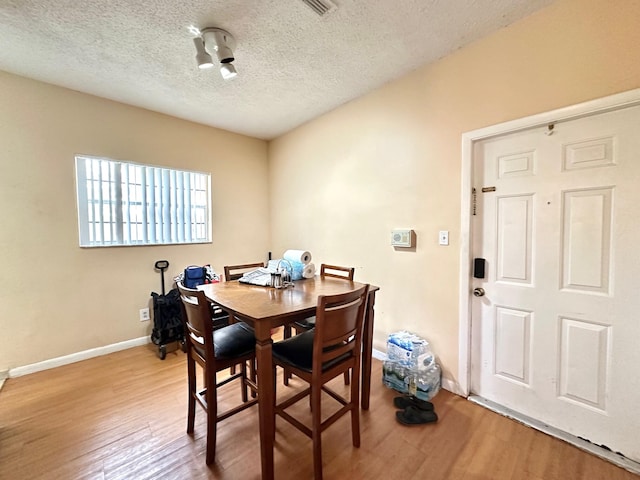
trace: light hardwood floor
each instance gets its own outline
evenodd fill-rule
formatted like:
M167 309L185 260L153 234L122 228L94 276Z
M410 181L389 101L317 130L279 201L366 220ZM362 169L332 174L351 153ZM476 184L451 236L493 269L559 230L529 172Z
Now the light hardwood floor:
M216 464L208 468L205 464L204 411L197 409L195 436L186 435L186 367L182 351L169 353L165 361L158 360L153 346L143 346L7 381L0 393L0 479L228 479L232 480L259 479L260 473L257 408L253 408L219 424ZM396 393L380 384L381 363L374 360L371 409L361 415L362 446L356 450L351 444L349 416L345 416L323 434L324 479L430 479L530 479L639 480L637 476L553 438L510 420L443 390L433 400L440 419L437 424L408 427L397 424L392 401ZM275 462L276 479L312 479L311 441L281 419L277 419ZM278 396L287 395L302 384L294 379L288 388L278 381ZM234 383L221 396L223 403L240 398ZM300 402L298 414L306 413L306 402ZM344 388L339 377L332 386L337 389ZM328 401L326 407L329 415L332 405Z

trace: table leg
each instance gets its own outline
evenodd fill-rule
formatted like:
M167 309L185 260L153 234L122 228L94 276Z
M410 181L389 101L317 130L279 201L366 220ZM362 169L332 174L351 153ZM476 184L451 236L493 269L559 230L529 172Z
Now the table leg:
M272 363L272 342L269 328L264 329L256 325L255 331L256 337L256 351L257 365L259 420L262 480L274 480L274 440L275 422L274 405L275 401L274 382L274 373Z
M361 406L363 410L368 410L370 401L371 369L372 371L372 355L373 349L372 345L373 339L374 313L375 296L375 292L369 292L367 305L367 309L364 322L363 341L363 356L361 378Z

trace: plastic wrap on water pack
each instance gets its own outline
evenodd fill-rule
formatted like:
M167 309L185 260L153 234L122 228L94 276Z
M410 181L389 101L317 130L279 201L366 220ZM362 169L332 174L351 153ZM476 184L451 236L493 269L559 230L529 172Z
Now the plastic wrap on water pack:
M405 331L399 331L389 335L387 345L387 359L409 368L425 369L430 367L434 361L434 355L428 342L424 339L412 333Z

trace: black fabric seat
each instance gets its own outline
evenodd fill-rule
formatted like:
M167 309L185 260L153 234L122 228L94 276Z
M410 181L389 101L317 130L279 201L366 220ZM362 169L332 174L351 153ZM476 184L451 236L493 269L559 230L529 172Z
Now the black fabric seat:
M235 323L213 331L213 338L214 350L216 358L220 360L229 359L251 353L255 348L255 338L253 329L245 323ZM205 353L204 349L199 346L194 345L195 350L204 357Z
M313 360L313 347L315 330L310 330L285 340L273 344L272 353L275 359L281 362L311 373ZM349 357L350 353L346 353L324 363L321 370L325 371ZM329 352L340 347L342 345L336 345L322 349L325 352Z
M298 331L300 330L305 331L310 330L314 328L316 323L316 317L315 316L311 317L310 317L294 322L294 328Z

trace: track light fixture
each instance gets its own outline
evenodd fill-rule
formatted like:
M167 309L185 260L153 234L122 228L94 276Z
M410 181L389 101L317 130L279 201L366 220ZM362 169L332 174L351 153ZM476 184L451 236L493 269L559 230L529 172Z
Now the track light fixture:
M212 27L201 29L201 36L193 39L196 49L196 60L199 68L204 69L213 67L212 56L214 52L220 63L220 71L222 76L226 81L237 76L237 71L232 63L235 59L232 49L235 47L235 41L232 35L223 29Z
M229 80L237 76L237 72L233 64L229 63L222 63L220 67L220 71L222 76L224 80Z
M204 43L201 37L197 37L193 39L197 51L196 58L197 64L200 69L207 69L213 67L213 62L211 57L205 49Z

